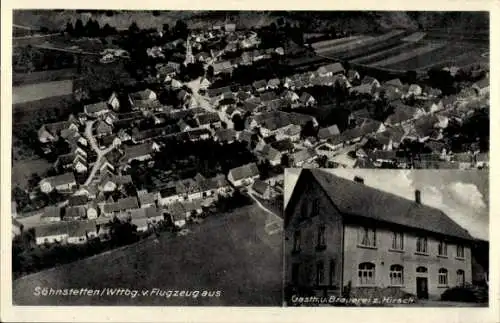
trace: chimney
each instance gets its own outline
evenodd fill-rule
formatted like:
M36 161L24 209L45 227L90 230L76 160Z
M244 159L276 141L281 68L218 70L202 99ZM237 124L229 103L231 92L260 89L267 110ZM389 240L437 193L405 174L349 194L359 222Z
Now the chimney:
M359 183L364 184L364 179L362 177L356 176L355 175L354 180L355 182Z
M419 190L415 190L415 201L417 204L421 204L421 191Z

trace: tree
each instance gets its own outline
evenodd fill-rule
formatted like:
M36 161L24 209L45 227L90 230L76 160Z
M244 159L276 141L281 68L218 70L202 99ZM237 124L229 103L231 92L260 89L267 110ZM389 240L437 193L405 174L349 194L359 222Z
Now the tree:
M290 167L290 156L289 158L288 154L283 154L281 157L281 167L282 165L285 169L286 168Z
M75 35L74 34L74 28L72 23L71 22L67 22L65 32L69 34L71 36Z
M85 31L85 29L83 23L81 19L78 19L75 24L74 33L75 36L78 37L82 37L84 35Z
M189 31L187 25L184 21L178 19L174 27L174 34L176 38L179 38L186 39L188 36Z
M169 31L169 27L170 29L169 24L165 23L164 25L163 23L162 30L165 34L168 34L170 30Z
M15 202L16 202L19 209L22 210L30 203L30 198L28 193L17 186L15 186L12 191L12 196Z
M312 121L310 120L311 121L307 121L302 128L301 133L301 137L304 138L311 137L315 137L317 133L317 131Z
M128 29L129 34L135 34L139 33L140 30L136 22L134 22L136 21L132 22Z
M244 120L239 113L237 113L232 117L232 121L234 125L234 130L236 131L240 131L244 130L245 126L245 122Z

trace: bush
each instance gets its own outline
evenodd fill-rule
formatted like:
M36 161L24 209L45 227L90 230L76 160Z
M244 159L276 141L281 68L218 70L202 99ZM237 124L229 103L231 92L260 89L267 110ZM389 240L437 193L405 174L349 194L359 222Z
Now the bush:
M444 301L468 302L477 302L477 298L474 291L471 287L456 287L448 289L441 295L441 300Z

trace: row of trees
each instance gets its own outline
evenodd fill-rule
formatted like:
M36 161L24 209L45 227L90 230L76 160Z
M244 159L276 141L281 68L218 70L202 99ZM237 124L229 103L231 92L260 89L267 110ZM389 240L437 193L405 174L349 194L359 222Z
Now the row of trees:
M108 24L106 24L101 28L97 20L89 19L85 25L81 19L78 19L75 23L67 22L65 30L66 33L73 37L106 37L112 35L117 34L116 28L112 27Z

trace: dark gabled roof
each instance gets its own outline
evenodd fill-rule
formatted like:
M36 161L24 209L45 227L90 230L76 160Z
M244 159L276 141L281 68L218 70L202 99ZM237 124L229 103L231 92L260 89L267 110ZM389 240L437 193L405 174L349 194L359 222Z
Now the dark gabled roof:
M139 207L137 198L135 197L126 197L128 198L124 198L120 199L114 203L106 204L104 206L104 210L106 213L110 213L120 211L124 211L138 208Z
M68 205L71 206L76 206L83 205L87 204L88 200L88 197L85 195L72 195L74 196L70 196L68 200Z
M209 97L215 97L220 95L226 92L231 92L231 88L230 86L226 86L226 87L219 88L215 88L209 89L207 91Z
M92 232L97 230L97 222L94 220L89 220L85 221L75 221L67 222L67 230L69 237L80 237L85 236L88 232Z
M216 134L217 138L221 141L230 141L235 139L236 137L236 131L233 129L218 129L216 132Z
M312 177L321 187L334 205L344 217L354 216L358 216L395 224L435 233L470 240L474 239L469 233L451 219L442 211L424 204L418 204L413 201L370 187L364 184L342 178L321 170L315 169L303 170L299 180L304 180Z
M56 186L74 183L75 181L74 173L73 172L69 172L63 174L43 179L42 181L47 181L51 183L51 185Z
M401 89L403 86L403 84L399 78L395 78L397 79L392 79L384 83L385 86L390 86L395 87Z
M269 185L265 182L259 179L256 179L253 184L252 187L253 190L262 195L266 192L267 189L269 189Z
M275 92L271 91L267 91L269 92L265 92L260 95L260 98L262 102L267 102L278 99L278 97Z
M229 173L232 174L233 179L236 180L240 180L242 179L251 177L259 175L259 171L256 164L255 163L251 163L242 166L231 169Z
M339 135L340 133L339 129L337 125L333 125L328 127L319 129L318 134L318 138L321 139L327 139L336 135Z
M252 84L255 89L264 88L268 85L267 84L266 80L257 80L259 81L254 81L253 84Z
M221 121L220 120L219 115L216 113L203 113L205 114L201 114L196 117L200 125L204 125L213 123Z
M128 146L124 146L123 150L124 154L123 159L127 160L136 158L144 156L152 153L153 152L152 145L151 143L144 143L144 144Z
M276 141L270 144L273 148L281 152L283 152L290 151L294 149L294 145L290 139L281 139L283 140Z

